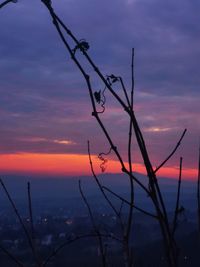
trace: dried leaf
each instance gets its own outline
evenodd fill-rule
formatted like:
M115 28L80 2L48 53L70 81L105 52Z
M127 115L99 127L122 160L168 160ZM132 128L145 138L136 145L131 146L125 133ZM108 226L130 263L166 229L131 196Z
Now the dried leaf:
M96 92L98 91L94 92L94 96L97 103L100 104L101 100L101 89L100 91Z

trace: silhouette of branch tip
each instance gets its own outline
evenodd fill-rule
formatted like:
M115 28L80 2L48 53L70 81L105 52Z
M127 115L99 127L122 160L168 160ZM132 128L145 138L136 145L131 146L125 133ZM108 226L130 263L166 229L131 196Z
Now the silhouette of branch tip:
M52 2L51 0L41 0L45 5L50 6L51 6Z
M179 175L178 185L176 201L176 207L175 207L173 223L172 233L174 236L178 223L178 215L182 214L185 210L186 209L182 206L180 206L180 193L182 178L182 164L183 160L181 156L180 158Z
M12 3L16 3L19 1L17 0L8 0L4 1L4 2L0 4L0 9L7 5L8 4L12 2Z
M14 262L19 266L21 267L25 267L23 263L21 262L13 255L6 249L2 246L0 244L0 250L4 253Z
M154 170L154 174L155 173L164 165L165 165L165 164L174 154L180 145L182 140L184 137L187 131L187 129L185 129L182 134L180 138L175 147L166 159Z

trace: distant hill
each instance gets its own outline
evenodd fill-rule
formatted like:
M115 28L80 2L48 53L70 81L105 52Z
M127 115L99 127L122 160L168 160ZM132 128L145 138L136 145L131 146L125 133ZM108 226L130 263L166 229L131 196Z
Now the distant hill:
M85 192L88 196L99 196L100 194L97 185L94 180L93 176L71 177L61 177L55 178L32 176L28 177L20 176L4 176L3 179L9 191L15 199L18 198L22 199L27 197L27 182L30 181L32 189L32 198L68 198L79 197L80 195L78 188L78 180L81 179L83 188ZM122 174L101 174L99 177L101 183L107 186L116 192L120 194L128 196L129 190L129 181L128 177ZM177 188L177 180L173 179L165 178L160 178L159 183L167 201L173 201ZM183 180L182 185L181 193L181 197L186 203L191 201L195 201L196 193L196 186L195 182ZM136 185L135 194L139 199L148 200L147 196ZM136 173L137 178L141 181L147 185L149 180L143 175ZM0 199L4 198L4 192L0 188Z

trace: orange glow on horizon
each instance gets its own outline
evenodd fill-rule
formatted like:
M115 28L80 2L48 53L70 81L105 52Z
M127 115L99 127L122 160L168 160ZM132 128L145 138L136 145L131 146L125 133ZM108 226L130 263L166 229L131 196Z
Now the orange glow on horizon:
M19 154L6 154L0 155L0 171L4 173L18 173L29 174L50 175L87 175L91 174L89 159L88 155L78 154L47 154L25 153ZM119 163L111 160L109 163L109 172L113 173L120 171ZM92 160L95 168L98 173L99 166L101 162L97 158L96 156L92 156Z
M0 155L0 170L1 174L23 174L30 175L37 174L35 175L62 176L91 175L91 172L88 155L80 154L47 154L25 153L19 154L4 154ZM163 177L178 178L179 172L178 167L164 167L158 171L157 176ZM120 165L117 161L109 160L106 165L107 165L106 172L109 173L120 173L121 169ZM197 169L183 169L183 178L194 179L197 177ZM96 174L101 172L100 166L101 162L96 158L98 157L93 155L92 159L94 167ZM133 164L133 170L140 173L147 174L143 165L138 163L139 164Z

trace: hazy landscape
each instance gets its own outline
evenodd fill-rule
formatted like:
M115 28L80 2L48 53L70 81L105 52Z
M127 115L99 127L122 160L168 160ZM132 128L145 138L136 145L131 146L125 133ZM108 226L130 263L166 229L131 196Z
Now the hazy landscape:
M29 177L32 189L32 202L37 244L41 257L45 258L53 249L74 236L94 232L87 209L80 195L78 188L78 179L82 180L84 191L95 215L95 219L101 229L103 229L110 233L119 234L120 230L116 217L106 203L98 189L92 176L86 177L59 178L37 177ZM196 185L195 181L184 180L182 185L180 205L185 209L178 222L177 238L181 253L180 258L181 266L198 266L198 258L199 244L197 232L197 218ZM135 233L132 238L131 243L134 248L136 255L135 266L165 266L165 256L162 246L160 229L156 220L136 211L135 210L134 215L133 230ZM20 224L17 219L15 214L3 191L1 191L0 197L1 201L0 238L2 244L9 248L18 256L30 265L30 256L27 250L27 241ZM101 266L99 258L98 245L95 238L85 238L66 246L57 256L52 258L48 266L66 266L66 264L72 266ZM27 187L27 177L13 176L5 176L4 181L18 208L22 216L28 227L29 223L27 220L28 216ZM129 187L124 175L117 174L106 174L101 176L101 180L103 184L107 185L126 199L129 195ZM169 214L172 218L173 212L175 208L175 199L177 187L177 180L164 178L160 178L159 182L164 194ZM107 240L107 244L110 257L111 266L121 266L123 261L119 253L121 249L120 245L113 241ZM137 206L144 208L148 211L153 211L153 207L149 203L149 198L136 187L135 195ZM1 253L1 261L5 264L2 266L17 266L8 260L4 253ZM117 206L121 205L115 197L111 196L112 201ZM128 212L128 208L124 205L123 214L125 217ZM141 180L145 181L146 177L137 173ZM79 257L75 257L78 253Z

